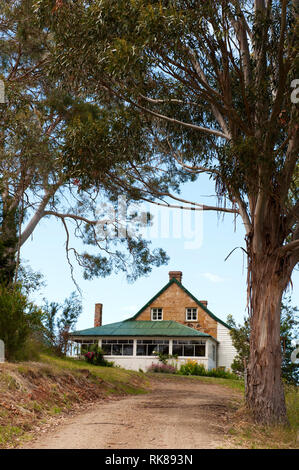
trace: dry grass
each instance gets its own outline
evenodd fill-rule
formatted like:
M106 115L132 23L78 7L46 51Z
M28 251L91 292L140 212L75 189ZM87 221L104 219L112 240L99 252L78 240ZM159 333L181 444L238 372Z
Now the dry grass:
M298 387L290 386L286 386L285 390L288 416L289 426L263 426L255 423L244 405L235 413L233 424L229 430L232 439L230 445L232 447L255 449L295 449L299 448L299 396Z
M92 403L99 400L104 400L111 396L141 393L145 393L147 384L143 374L118 368L108 368L89 365L84 362L65 359L59 359L44 355L40 363L28 362L11 364L9 363L1 364L0 369L0 448L15 447L24 439L30 438L30 432L39 430L43 423L51 423L51 419L58 415L72 412L81 409L84 404Z

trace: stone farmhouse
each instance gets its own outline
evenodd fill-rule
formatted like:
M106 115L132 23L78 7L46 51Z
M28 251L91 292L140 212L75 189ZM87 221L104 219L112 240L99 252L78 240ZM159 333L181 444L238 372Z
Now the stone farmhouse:
M208 309L206 300L199 300L182 285L182 271L170 271L169 276L169 282L132 317L120 322L102 325L102 315L103 305L98 302L95 306L94 327L71 333L71 339L76 346L77 355L82 353L88 344L97 343L104 350L106 358L118 365L127 369L137 370L141 369L145 371L152 363L159 362L155 352L160 352L164 354L176 355L177 366L189 359L195 360L209 369L217 367L223 367L229 369L236 353L229 333L230 328L224 321L217 317Z

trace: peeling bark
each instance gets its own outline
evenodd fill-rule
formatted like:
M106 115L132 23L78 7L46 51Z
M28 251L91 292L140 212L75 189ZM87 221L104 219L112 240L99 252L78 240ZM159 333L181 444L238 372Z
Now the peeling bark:
M281 366L280 321L281 301L283 290L283 284L287 283L286 279L282 282L275 272L276 270L275 262L272 263L269 259L261 259L260 262L255 262L255 267L252 271L251 300L252 304L251 327L250 350L250 358L248 367L247 388L246 399L248 407L252 410L255 419L266 424L271 424L279 422L283 423L287 422L284 392L281 376ZM269 264L273 265L269 270Z

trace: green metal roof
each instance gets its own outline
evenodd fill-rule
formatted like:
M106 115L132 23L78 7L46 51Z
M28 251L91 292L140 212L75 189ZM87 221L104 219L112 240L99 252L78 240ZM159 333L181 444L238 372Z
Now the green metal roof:
M222 320L217 317L194 296L176 279L172 278L162 289L143 306L136 314L127 320L124 321L129 321L134 320L148 307L150 306L153 301L157 298L167 289L174 283L178 285L181 289L197 303L209 316L226 327L226 328L231 329L231 327Z
M152 321L130 320L125 320L125 321L101 326L73 332L70 335L74 337L79 336L113 336L117 337L122 336L151 336L158 337L156 336L171 337L212 337L209 335L171 320L167 321Z

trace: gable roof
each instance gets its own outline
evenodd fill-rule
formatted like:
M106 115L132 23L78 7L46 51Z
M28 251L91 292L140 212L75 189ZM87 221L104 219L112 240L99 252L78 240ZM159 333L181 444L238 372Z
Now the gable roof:
M197 303L199 307L203 309L209 316L226 327L226 328L231 329L231 327L222 320L215 316L212 312L184 287L177 279L173 278L162 288L162 289L143 306L135 315L124 321L129 321L134 320L155 300L174 283L178 285L181 289Z
M184 337L211 337L211 335L204 333L171 320L165 321L148 321L126 320L124 321L78 331L72 332L71 336L123 336L143 336Z

